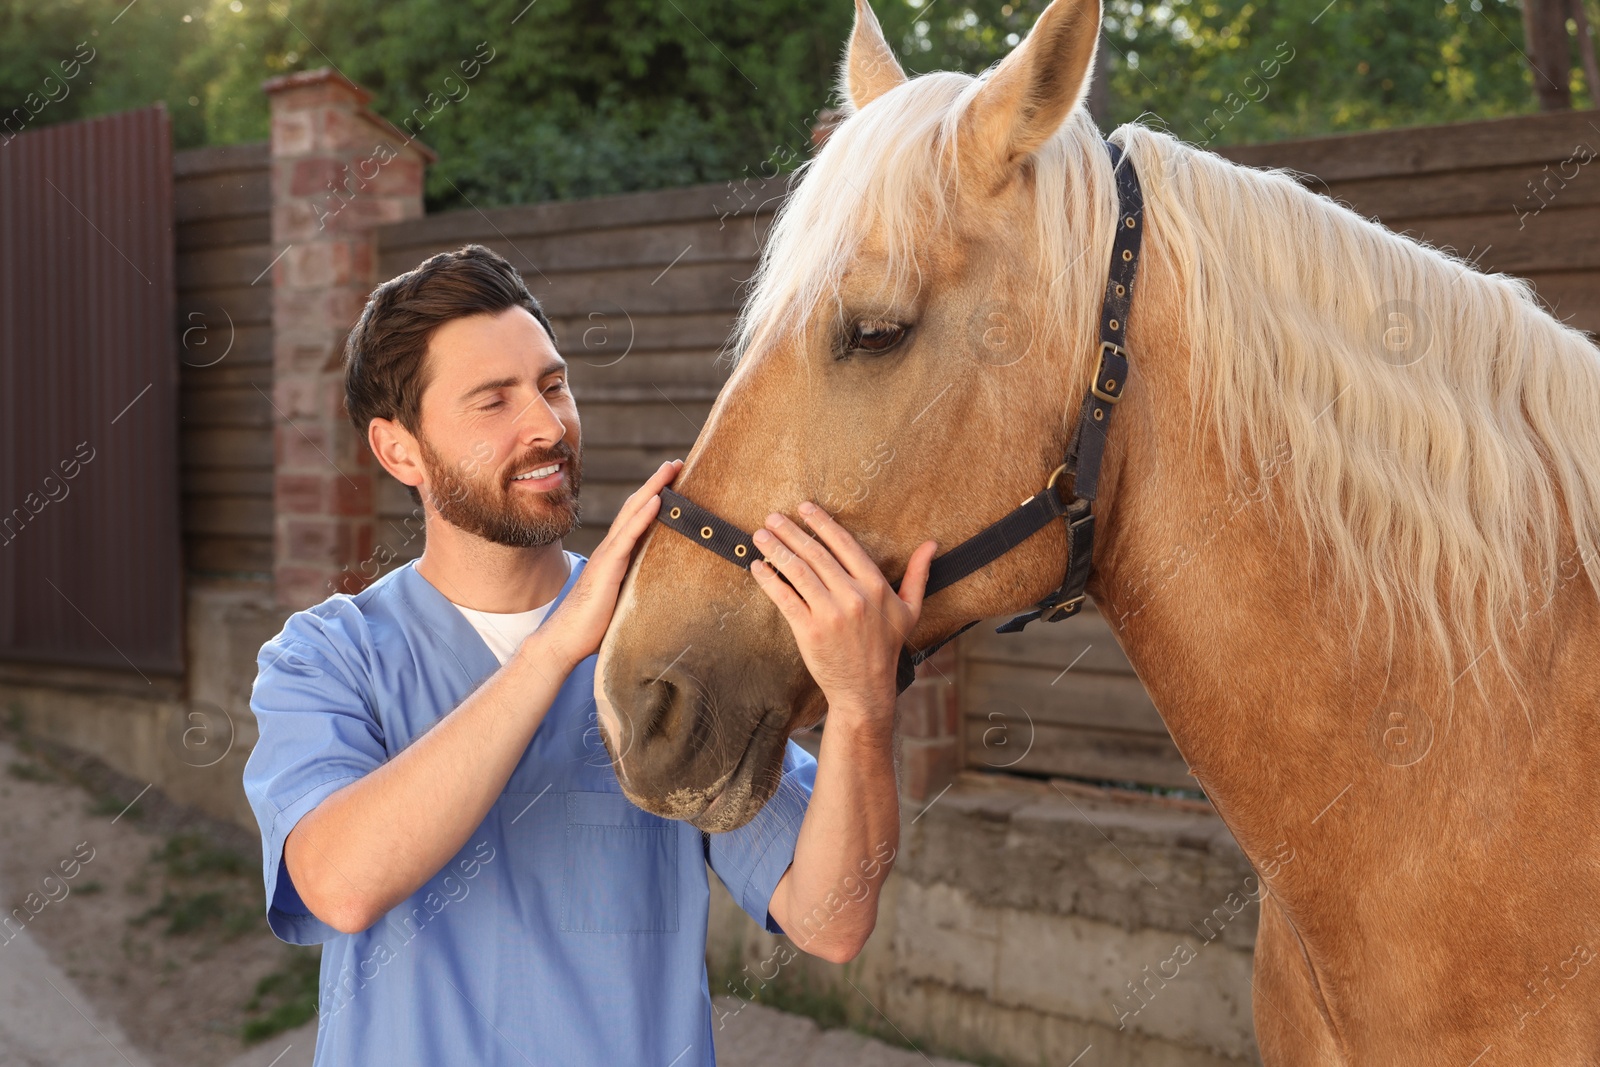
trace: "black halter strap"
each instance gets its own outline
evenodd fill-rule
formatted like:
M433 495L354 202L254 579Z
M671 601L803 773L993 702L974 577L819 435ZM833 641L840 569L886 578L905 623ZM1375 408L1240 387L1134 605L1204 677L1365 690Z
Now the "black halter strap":
M1125 343L1143 230L1143 199L1137 173L1119 145L1107 142L1116 181L1119 207L1107 284L1100 314L1099 360L1094 378L1083 399L1078 421L1061 464L1050 476L1044 488L997 521L934 559L923 596L931 596L996 560L1060 517L1066 520L1068 547L1062 586L996 629L1001 633L1017 632L1041 617L1052 623L1068 618L1080 611L1092 566L1094 523L1092 504L1097 495L1101 463L1112 417L1125 387L1129 364ZM662 489L658 521L746 570L758 555L749 533L671 490ZM974 620L940 641L921 649L902 648L896 684L902 693L914 680L916 666L979 620ZM1064 473L1072 476L1071 499L1064 498L1059 480Z

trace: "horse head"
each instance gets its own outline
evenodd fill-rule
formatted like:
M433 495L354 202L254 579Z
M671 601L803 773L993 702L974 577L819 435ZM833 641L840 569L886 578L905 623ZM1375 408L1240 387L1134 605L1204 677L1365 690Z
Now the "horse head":
M941 71L909 79L897 64L870 9L860 0L842 77L850 112L804 170L775 221L734 339L735 367L672 488L747 531L812 499L847 527L893 583L916 546L930 538L953 547L1039 491L1062 458L1087 378L1117 208L1112 168L1100 135L1082 106L1098 36L1098 0L1055 0L1022 43L982 78ZM675 533L653 528L636 555L599 657L595 678L600 721L623 790L640 807L714 831L748 822L776 787L786 739L827 711L781 615L745 572ZM974 620L1027 606L1061 583L1066 534L1058 522L981 571L928 599L909 644L923 648Z

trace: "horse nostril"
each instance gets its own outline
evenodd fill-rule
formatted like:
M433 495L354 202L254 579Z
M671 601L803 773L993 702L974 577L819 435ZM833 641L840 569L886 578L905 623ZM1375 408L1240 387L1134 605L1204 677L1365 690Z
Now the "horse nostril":
M661 678L644 683L644 698L641 704L641 714L638 725L638 735L640 739L646 741L668 731L675 717L672 713L678 699L678 688L671 682Z

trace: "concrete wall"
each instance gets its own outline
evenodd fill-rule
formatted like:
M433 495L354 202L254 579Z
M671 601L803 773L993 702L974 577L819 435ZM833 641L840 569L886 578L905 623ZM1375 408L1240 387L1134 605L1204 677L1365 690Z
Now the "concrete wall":
M1152 1067L1212 1067L1258 1063L1250 1009L1251 954L1259 911L1260 884L1216 815L1197 803L968 771L930 806L907 805L900 854L883 899L877 928L862 957L843 967L796 955L792 943L757 930L722 890L714 894L712 934L708 948L713 994L731 993L780 1006L808 1001L890 1039L910 1040L925 1051L1008 1065L1069 1064L1093 1045L1092 1064Z
M115 771L157 786L172 799L195 807L213 817L256 829L242 789L242 768L257 737L248 699L256 672L255 659L262 644L279 631L288 612L273 605L270 586L262 581L190 580L186 597L187 678L0 662L0 713L14 718L27 733L65 744L104 760Z

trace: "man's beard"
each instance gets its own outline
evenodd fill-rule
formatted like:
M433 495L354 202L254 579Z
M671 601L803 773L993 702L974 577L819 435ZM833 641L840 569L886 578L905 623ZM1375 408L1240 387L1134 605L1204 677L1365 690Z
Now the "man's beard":
M568 535L580 520L581 455L562 440L550 449L530 452L506 468L508 474L473 477L447 463L420 434L418 439L430 487L424 491L442 518L453 526L494 543L517 548L539 547L553 543ZM563 461L563 481L556 489L530 495L511 487L512 476L557 461ZM458 466L470 469L475 461L466 458Z

